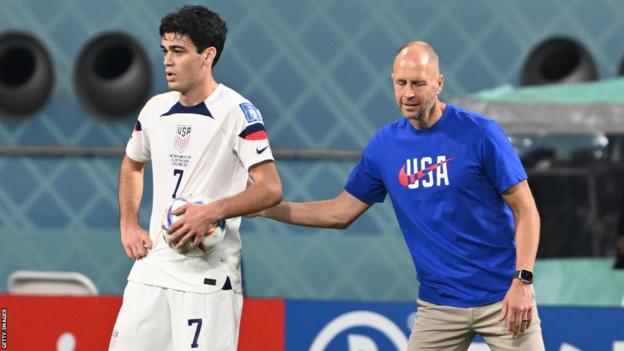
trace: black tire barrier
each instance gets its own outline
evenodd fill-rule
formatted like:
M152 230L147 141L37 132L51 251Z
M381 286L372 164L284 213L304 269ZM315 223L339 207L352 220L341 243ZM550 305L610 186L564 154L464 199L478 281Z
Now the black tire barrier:
M114 32L100 35L92 40L83 48L76 62L74 73L74 86L81 103L92 113L107 120L116 120L126 118L129 114L137 112L144 103L150 90L152 77L149 60L141 46L132 38L124 33Z
M54 76L51 58L45 47L31 34L20 32L7 32L0 35L0 116L16 119L22 119L37 112L47 101L53 88Z
M522 69L521 80L521 86L589 81L598 80L598 75L595 63L591 55L585 47L577 41L566 37L556 37L544 41L535 47L528 56Z

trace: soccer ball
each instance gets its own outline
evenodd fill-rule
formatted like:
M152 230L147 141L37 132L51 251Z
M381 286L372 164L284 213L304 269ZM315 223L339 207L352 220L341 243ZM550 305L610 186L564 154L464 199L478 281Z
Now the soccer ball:
M172 248L181 253L191 256L205 255L211 248L215 246L224 239L226 233L225 228L225 221L221 220L214 224L214 226L207 232L202 241L200 247L190 251L188 250L192 243L190 240L184 247L179 249L174 246ZM166 241L170 236L167 232L171 227L181 216L174 215L173 213L177 209L188 203L197 204L205 204L210 202L207 197L200 195L192 195L188 196L184 196L174 199L170 206L166 209L162 224L163 231L163 235Z

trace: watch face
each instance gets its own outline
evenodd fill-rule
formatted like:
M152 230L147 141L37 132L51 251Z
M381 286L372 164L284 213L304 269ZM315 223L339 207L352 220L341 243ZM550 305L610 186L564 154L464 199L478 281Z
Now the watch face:
M529 271L525 270L521 270L520 273L520 279L523 281L532 282L533 280L533 273Z

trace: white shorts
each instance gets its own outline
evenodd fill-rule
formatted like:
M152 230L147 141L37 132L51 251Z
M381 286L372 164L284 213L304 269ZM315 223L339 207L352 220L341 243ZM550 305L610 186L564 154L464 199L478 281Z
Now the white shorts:
M226 351L236 350L238 338L243 299L242 294L233 292L233 290L223 290L209 294L192 293L136 283L129 280L124 292L123 302L114 328L108 351L151 351L156 350L169 351L188 350L211 351Z

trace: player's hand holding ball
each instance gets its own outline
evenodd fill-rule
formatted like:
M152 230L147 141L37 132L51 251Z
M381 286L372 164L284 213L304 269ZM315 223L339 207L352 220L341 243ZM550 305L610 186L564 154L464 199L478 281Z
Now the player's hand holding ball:
M164 230L164 237L170 247L183 254L190 256L200 256L206 254L213 247L223 240L225 236L225 221L223 220L207 225L205 220L200 226L194 226L188 223L186 219L181 221L187 214L192 212L193 216L197 218L196 211L202 211L199 207L210 202L207 197L199 195L190 195L176 198L166 210L163 220L162 226Z

